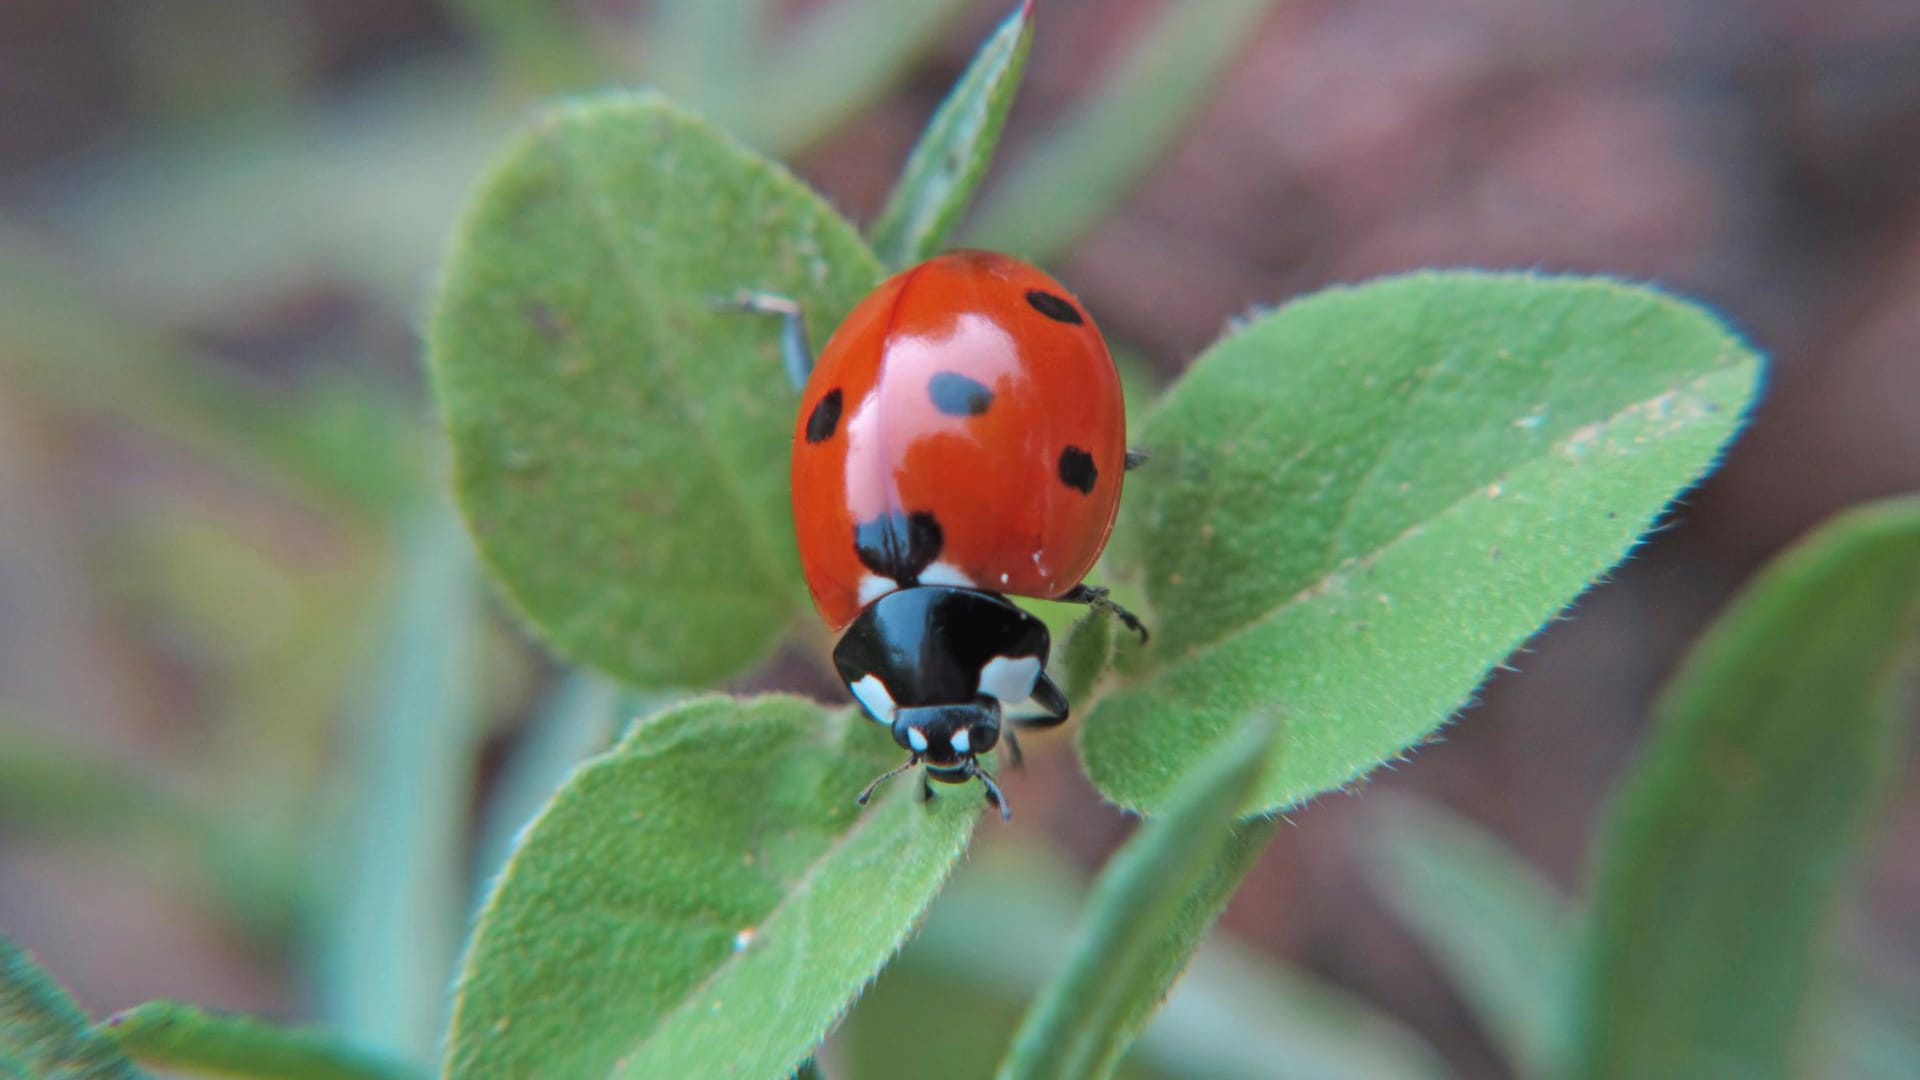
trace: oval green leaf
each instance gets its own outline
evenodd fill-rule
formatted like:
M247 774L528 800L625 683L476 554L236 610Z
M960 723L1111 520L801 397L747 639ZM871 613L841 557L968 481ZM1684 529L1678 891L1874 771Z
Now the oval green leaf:
M647 721L611 752L579 770L530 828L481 915L459 985L448 1055L448 1075L459 1079L551 1075L789 1077L857 993L895 951L962 852L983 804L977 790L949 787L924 806L910 777L863 811L853 798L874 775L898 762L899 752L881 731L847 711L830 714L797 699L775 697L746 702L706 698Z
M966 208L991 159L1008 111L1018 91L1032 37L1032 0L1024 0L981 47L969 67L939 107L911 153L885 206L869 232L870 244L884 263L902 269L934 255Z
M483 186L455 246L428 336L434 387L452 440L459 500L487 565L531 624L563 655L641 686L704 685L738 672L769 651L806 600L791 535L786 473L794 400L776 354L777 335L765 319L716 310L715 301L746 289L771 290L802 301L817 327L831 327L879 278L881 269L848 224L783 169L751 153L655 95L624 95L563 107L520 142Z
M1116 559L1143 574L1155 635L1149 648L1121 648L1122 680L1085 723L1080 741L1090 775L1107 796L1127 806L1153 808L1214 743L1256 712L1280 716L1286 734L1261 788L1261 805L1282 808L1353 780L1422 740L1463 703L1487 673L1631 548L1671 499L1704 472L1736 430L1755 389L1759 360L1705 312L1652 291L1605 281L1457 273L1419 275L1324 293L1264 317L1210 349L1149 419L1140 441L1152 459L1129 477Z
M1920 499L1906 499L1850 513L1774 563L1713 626L1659 702L1660 726L1612 815L1600 862L1580 989L1581 1035L1572 1076L1595 1078L1656 1076L1786 1077L1806 1054L1795 1042L1822 1027L1801 1022L1820 931L1857 855L1866 829L1904 762L1905 725L1896 685L1920 641Z

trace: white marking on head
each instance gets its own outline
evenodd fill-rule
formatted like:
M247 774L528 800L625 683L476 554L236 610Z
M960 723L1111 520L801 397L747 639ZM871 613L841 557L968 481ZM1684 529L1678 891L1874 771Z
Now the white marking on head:
M953 565L944 561L935 561L925 568L918 576L920 585L972 588L977 587L972 579Z
M923 753L927 751L929 744L923 731L917 727L909 727L908 732L908 740L910 748L917 753Z
M1010 574L1006 572L1002 572L1000 575L1000 583L1003 587L1008 584L1010 580Z
M971 753L970 736L969 729L962 728L953 734L950 739L950 744L955 753L963 756Z
M1027 656L1014 658L996 657L988 661L981 670L978 685L979 692L993 697L1004 705L1023 701L1030 697L1041 671L1039 657Z
M859 603L864 607L880 597L899 588L898 583L892 579L871 573L862 576L858 589Z
M886 687L876 675L868 674L848 687L873 720L886 726L891 726L895 708L894 702Z

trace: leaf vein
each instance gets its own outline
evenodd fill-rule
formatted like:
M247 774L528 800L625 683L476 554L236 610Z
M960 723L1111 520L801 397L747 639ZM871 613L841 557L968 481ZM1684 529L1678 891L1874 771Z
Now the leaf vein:
M1487 487L1502 485L1520 469L1564 451L1577 442L1590 442L1637 412L1654 408L1682 392L1696 392L1731 368L1725 364L1682 385L1627 404L1601 420L1583 426L1564 437L1542 447L1543 451L1468 487L1461 495L1368 551L1353 555L1326 569L1317 579L1264 613L1250 619L1209 642L1192 647L1171 662L1156 666L1127 682L1132 686L1169 676L1250 635L1325 592L1331 584L1345 569L1359 564L1375 561L1425 530L1431 524L1476 499L1485 497Z
M604 251L633 294L644 301L648 291L642 287L638 271L623 248L616 241L618 218L591 181L592 172L566 131L558 131L554 140L561 162L574 181L566 186L583 212L601 227L597 230ZM734 507L750 546L759 576L768 588L776 588L784 581L783 562L772 548L765 530L757 527L758 516L739 479L742 471L705 423L695 422L691 426L700 448L716 466L722 480L721 487ZM668 376L682 405L692 402L688 378L671 349L657 349L653 358L658 368Z

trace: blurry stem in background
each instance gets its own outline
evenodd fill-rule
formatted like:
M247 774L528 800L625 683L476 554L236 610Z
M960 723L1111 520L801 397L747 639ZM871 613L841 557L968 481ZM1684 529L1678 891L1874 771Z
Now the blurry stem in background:
M1157 22L1136 38L1121 61L1087 93L1083 103L1048 130L1035 133L983 199L962 238L969 245L1005 251L1041 262L1056 258L1122 202L1209 99L1232 62L1255 37L1258 27L1281 0L1213 0L1207 3L1167 0ZM1043 20L1039 33L1049 32Z
M749 97L753 111L728 120L747 140L777 156L786 156L815 142L856 111L880 99L970 6L971 0L831 0L786 36L788 45L764 58L743 78L756 89Z
M1360 854L1378 895L1438 961L1483 1026L1524 1076L1547 1076L1561 1073L1567 1060L1573 944L1579 931L1578 921L1546 881L1486 831L1438 805L1403 797L1389 799L1375 812Z
M1438 1056L1398 1022L1311 975L1275 966L1246 944L1216 937L1201 946L1160 1012L1146 1025L1128 1058L1162 1075L1217 1080L1324 1080L1329 1077L1366 1077L1372 1080L1434 1079L1448 1075ZM921 933L900 957L900 970L940 978L967 997L1014 1001L1026 999L1064 964L1085 897L1084 886L1063 869L1070 862L1054 851L1013 843L979 849L938 901ZM1271 825L1243 841L1211 885L1214 893L1230 893L1271 832ZM869 1029L860 1007L856 1007L843 1038L894 1046L901 1033ZM886 996L888 975L874 994Z
M618 76L604 60L569 5L561 0L444 0L453 18L468 27L492 55L497 68L512 82L535 94L588 89Z
M409 521L393 596L394 608L380 652L372 696L358 729L358 763L350 769L346 864L339 875L342 891L323 960L329 1017L348 1039L417 1064L434 1060L458 946L466 925L466 875L461 858L467 839L467 806L480 744L482 613L468 540L450 509L436 499Z
M503 767L482 816L476 850L473 900L476 910L524 830L579 763L609 748L622 728L622 717L629 714L629 705L614 684L584 670L574 670L559 678L526 726Z
M743 94L751 89L750 78L755 73L767 0L657 0L650 32L646 78L715 119L733 118L755 104Z
M1568 1069L1575 950L1587 932L1585 915L1569 910L1547 881L1489 831L1437 804L1397 796L1375 815L1361 853L1377 892L1440 965L1521 1076L1559 1076ZM1920 1070L1920 987L1899 985L1900 977L1866 971L1870 965L1857 959L1822 971L1818 1023L1811 1025L1810 1074L1869 1080L1911 1080Z

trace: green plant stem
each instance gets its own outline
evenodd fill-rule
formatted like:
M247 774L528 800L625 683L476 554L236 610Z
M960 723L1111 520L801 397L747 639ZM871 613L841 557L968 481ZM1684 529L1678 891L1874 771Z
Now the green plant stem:
M254 1080L423 1080L424 1072L349 1046L322 1032L278 1027L250 1017L211 1013L192 1006L163 1001L146 1003L108 1019L99 1030L119 1043L124 1053L148 1065L191 1072L196 1075Z
M434 504L408 525L392 619L373 698L362 719L347 863L342 869L343 893L331 938L327 986L335 1022L353 1040L412 1061L430 1061L439 1040L445 989L454 971L459 935L466 922L467 877L459 856L467 831L466 804L479 749L482 666L478 580L464 534L450 509Z

